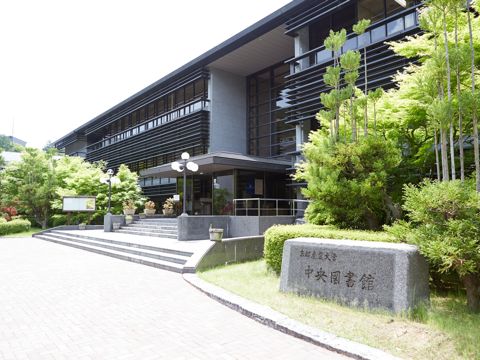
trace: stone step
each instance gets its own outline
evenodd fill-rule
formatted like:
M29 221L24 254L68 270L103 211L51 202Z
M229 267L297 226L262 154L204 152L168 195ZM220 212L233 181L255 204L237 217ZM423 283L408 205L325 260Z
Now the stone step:
M151 246L148 242L142 241L142 243L138 243L127 241L114 240L110 239L95 237L90 236L76 233L67 233L64 231L52 230L47 233L50 234L56 234L63 235L67 234L69 236L81 239L92 240L102 242L109 244L113 244L123 246L127 246L146 250L150 250L159 252L179 255L189 257L194 254L192 252L157 246Z
M143 224L135 223L136 222L126 225L127 227L142 228L154 229L169 230L176 230L179 228L175 225L153 224Z
M177 239L177 234L156 233L151 232L147 232L135 231L135 229L131 228L127 228L124 227L114 231L116 233L130 234L133 235L144 236L157 237L164 238Z
M145 218L145 219L134 220L135 222L140 223L172 223L177 224L178 222L176 218L166 219L158 219L160 218L154 219L149 219Z
M70 240L56 238L44 233L45 234L37 235L35 237L43 240L76 248L116 258L162 269L174 272L181 273L183 272L183 265L172 262L169 262L138 255L122 252L123 251L108 250L99 246L83 244Z
M136 227L132 227L128 225L126 226L122 226L121 229L126 229L140 232L145 233L166 234L177 235L178 232L177 229L166 229L152 228Z
M49 233L48 236L56 238L60 240L66 240L76 242L80 244L91 246L100 247L105 249L128 253L131 254L155 259L170 262L172 262L184 265L190 256L174 254L162 251L163 250L153 250L143 249L130 245L122 245L107 243L98 240L88 239L84 239L74 236L67 234Z

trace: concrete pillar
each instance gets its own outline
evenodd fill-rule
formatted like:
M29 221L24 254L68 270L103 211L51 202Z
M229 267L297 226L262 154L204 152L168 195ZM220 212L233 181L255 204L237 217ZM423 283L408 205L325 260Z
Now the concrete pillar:
M309 28L308 26L298 30L296 37L294 39L294 45L295 57L301 56L303 54L309 51ZM298 65L300 68L299 70L307 68L310 66L309 57L299 60Z

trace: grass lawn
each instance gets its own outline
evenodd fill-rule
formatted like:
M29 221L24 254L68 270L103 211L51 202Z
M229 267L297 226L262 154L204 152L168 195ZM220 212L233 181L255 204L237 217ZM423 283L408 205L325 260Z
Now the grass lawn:
M267 269L264 260L221 267L197 274L203 279L243 297L267 306L292 318L309 325L345 338L375 347L404 358L413 359L480 359L480 314L469 314L466 309L464 296L448 296L431 294L431 307L414 313L417 317L421 318L422 322L411 320L412 316L397 316L384 312L368 312L361 309L350 308L316 298L283 293L279 292L279 277Z
M40 228L33 227L28 231L18 233L0 236L0 237L11 238L30 237L34 234L39 232L43 230Z

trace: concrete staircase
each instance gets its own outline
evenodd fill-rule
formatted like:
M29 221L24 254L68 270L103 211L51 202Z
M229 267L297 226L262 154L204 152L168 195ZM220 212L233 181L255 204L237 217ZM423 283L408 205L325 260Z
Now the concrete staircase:
M133 223L122 227L114 232L135 235L166 238L177 239L178 234L177 219L175 218L156 218L135 220Z
M179 245L172 244L173 240L165 239L165 245L170 242L170 246L163 246L161 241L157 240L153 242L146 238L142 241L135 236L124 236L107 233L104 235L99 232L97 236L86 235L88 231L72 231L52 230L48 232L34 235L35 238L52 242L121 259L179 273L190 272L192 271L184 267L188 259L192 256L194 252L179 249ZM146 220L147 224L141 225L151 225L150 220ZM139 230L136 234L144 235Z

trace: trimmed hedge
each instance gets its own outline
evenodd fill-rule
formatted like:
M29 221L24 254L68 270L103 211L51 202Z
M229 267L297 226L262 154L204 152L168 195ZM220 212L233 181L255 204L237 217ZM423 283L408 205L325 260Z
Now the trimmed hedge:
M18 233L30 230L31 225L30 221L22 219L16 219L9 222L4 223L0 223L0 236L5 235L11 234Z
M284 244L286 240L295 238L304 237L326 238L333 239L344 239L389 242L397 242L393 236L384 232L365 231L357 230L343 230L337 229L331 226L325 226L307 224L303 225L276 225L268 229L265 233L264 255L267 265L278 274L281 270L283 250Z

